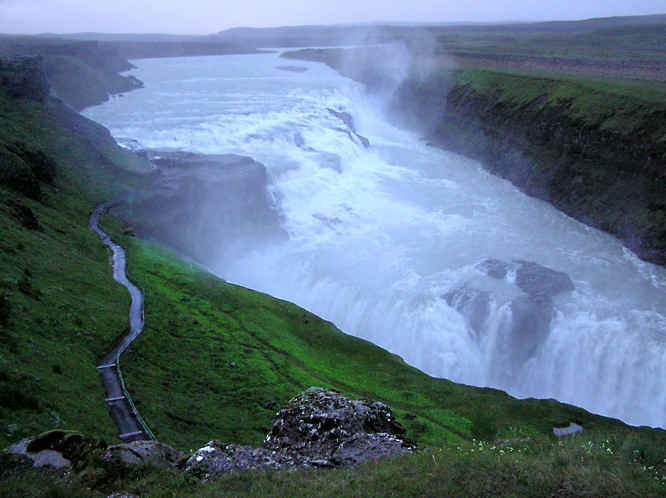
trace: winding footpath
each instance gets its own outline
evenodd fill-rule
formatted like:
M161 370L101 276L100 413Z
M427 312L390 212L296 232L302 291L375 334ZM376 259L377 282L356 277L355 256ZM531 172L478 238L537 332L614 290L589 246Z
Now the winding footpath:
M116 426L121 440L126 441L154 439L153 435L141 417L124 385L119 364L120 356L143 330L144 323L143 314L143 296L140 290L128 280L126 273L126 259L125 252L122 247L114 243L107 234L100 229L98 225L100 217L112 207L122 203L122 201L110 201L96 207L90 217L89 222L89 229L98 235L102 242L112 250L111 263L113 270L113 278L127 289L131 298L129 313L130 328L128 333L105 355L97 367L106 393L105 398L110 415Z

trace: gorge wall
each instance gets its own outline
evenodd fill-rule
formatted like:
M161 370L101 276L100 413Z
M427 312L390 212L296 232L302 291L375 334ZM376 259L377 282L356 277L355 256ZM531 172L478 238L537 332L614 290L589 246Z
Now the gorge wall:
M637 96L615 93L612 88L603 88L572 81L478 71L458 74L447 93L429 137L434 144L480 160L489 171L510 181L526 193L549 202L567 214L587 224L617 236L642 259L661 265L666 265L666 104L645 100ZM409 106L415 100L432 109L433 97L431 91L422 92L423 86L407 82L397 93L394 110L411 114Z
M663 89L641 84L606 84L596 81L477 70L446 69L423 78L409 77L392 89L389 76L375 63L391 55L384 53L372 55L372 49L359 49L312 49L286 53L284 57L324 62L342 74L365 84L371 92L391 93L389 108L391 117L409 127L419 130L432 144L479 160L492 173L507 179L526 193L549 202L572 217L616 236L641 258L656 264L666 265L666 100Z
M129 91L143 86L141 82L132 76L124 76L118 73L134 68L126 58L119 54L115 47L107 47L95 41L82 41L29 37L5 37L0 40L0 57L14 58L18 57L29 58L39 57L52 94L62 100L78 112L86 107L104 102L110 95Z

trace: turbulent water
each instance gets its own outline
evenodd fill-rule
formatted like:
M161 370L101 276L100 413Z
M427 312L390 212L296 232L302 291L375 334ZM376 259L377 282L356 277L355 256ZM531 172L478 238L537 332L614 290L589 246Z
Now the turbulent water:
M320 64L297 62L308 71L296 73L275 68L285 63L273 54L140 60L134 73L147 87L88 110L87 115L109 127L119 140L149 148L172 148L207 153L237 153L250 156L266 165L270 180L269 193L279 210L289 240L254 249L241 259L208 262L223 278L290 300L334 322L343 331L372 341L402 356L406 361L432 375L474 385L499 387L518 397L552 397L639 425L666 426L666 271L637 259L613 237L574 221L543 202L525 196L507 182L485 173L477 162L427 146L418 136L391 126L381 116L381 104L364 94L359 86ZM530 261L570 276L576 290L530 301L516 284L516 260ZM519 336L516 302L523 298L536 310L548 311L545 328L532 324L539 341ZM480 269L489 257L514 265L501 280ZM358 133L371 141L368 149L330 109L352 115ZM513 350L526 341L532 347Z

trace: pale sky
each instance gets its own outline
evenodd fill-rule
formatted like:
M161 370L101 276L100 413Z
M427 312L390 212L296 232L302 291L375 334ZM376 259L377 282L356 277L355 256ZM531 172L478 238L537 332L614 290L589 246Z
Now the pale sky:
M481 22L583 19L593 17L666 13L666 0L515 0L508 2L493 0L396 0L394 5L390 0L332 0L318 3L312 0L60 0L0 0L0 33L21 33L30 34L47 32L64 33L91 31L98 32L196 34L210 34L233 26L251 26L256 27L313 24L330 24L381 21L424 22L449 22L466 21Z

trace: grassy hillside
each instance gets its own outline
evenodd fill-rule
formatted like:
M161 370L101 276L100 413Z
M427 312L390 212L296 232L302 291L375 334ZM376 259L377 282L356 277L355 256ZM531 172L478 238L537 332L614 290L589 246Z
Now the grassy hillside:
M497 102L520 109L538 99L540 108L544 109L550 106L566 106L571 119L578 120L591 127L596 127L621 136L628 136L646 131L652 134L648 138L656 143L666 143L666 130L663 125L663 119L666 114L666 86L655 83L636 81L604 80L547 74L536 74L524 72L504 72L481 70L468 70L457 73L456 82L458 86L468 85L480 94L500 95Z
M0 336L0 447L49 427L77 427L111 438L115 432L106 411L95 365L97 358L127 326L126 309L129 302L123 288L111 281L106 251L87 227L87 216L96 201L117 193L109 180L118 174L115 168L100 161L100 152L90 147L79 137L57 128L48 108L31 101L15 101L0 92L0 159L4 173L8 166L5 146L26 143L55 159L57 170L54 185L41 182L41 202L0 184L0 309Z

